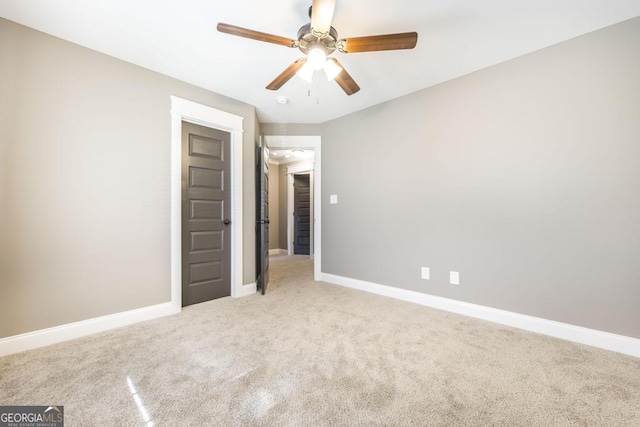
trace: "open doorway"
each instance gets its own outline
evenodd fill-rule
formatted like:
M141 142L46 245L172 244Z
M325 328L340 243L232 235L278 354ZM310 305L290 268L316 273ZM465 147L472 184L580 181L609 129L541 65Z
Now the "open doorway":
M320 280L321 270L321 143L321 136L283 136L265 135L264 140L272 153L280 149L295 150L300 150L307 153L311 151L314 155L311 160L297 162L285 167L285 181L288 188L290 182L291 191L286 191L287 197L286 203L287 207L284 219L293 218L293 175L306 173L309 177L310 202L309 237L309 251L314 263L314 280ZM280 221L285 226L287 231L286 236L287 244L285 248L287 254L294 254L294 247L288 243L293 243L294 232L293 227L295 221ZM281 251L284 245L280 244Z

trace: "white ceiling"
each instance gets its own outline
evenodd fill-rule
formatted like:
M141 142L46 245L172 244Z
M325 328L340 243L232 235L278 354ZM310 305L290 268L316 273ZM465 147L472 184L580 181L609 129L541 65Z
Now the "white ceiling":
M302 53L298 50L223 34L216 31L216 23L222 22L295 39L298 29L309 20L307 14L310 0L0 0L0 16L50 34L256 106L262 123L320 123L469 73L615 23L640 15L640 0L400 0L337 0L333 23L340 38L413 31L419 34L417 48L410 50L348 54L335 53L362 90L349 98L334 82L326 82L323 75L316 76L316 82L309 85L296 76L275 93L263 88ZM278 95L285 95L290 101L283 106L276 101Z

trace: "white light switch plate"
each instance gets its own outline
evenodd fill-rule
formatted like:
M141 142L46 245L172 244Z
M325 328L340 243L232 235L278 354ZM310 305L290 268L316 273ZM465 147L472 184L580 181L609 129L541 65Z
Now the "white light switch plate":
M338 202L338 196L336 195L330 195L330 204L337 204Z
M450 283L454 285L459 285L460 283L459 272L454 271L450 271Z
M430 269L427 267L422 267L421 272L421 278L424 279L430 279Z

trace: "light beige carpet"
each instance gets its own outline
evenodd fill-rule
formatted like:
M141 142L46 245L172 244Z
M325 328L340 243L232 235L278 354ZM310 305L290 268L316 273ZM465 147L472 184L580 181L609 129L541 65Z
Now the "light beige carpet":
M227 298L186 308L180 314L0 359L0 405L65 405L66 426L202 426L225 425L303 426L454 425L541 426L640 426L640 359L567 342L379 296L311 281L311 263L305 258L273 258L269 293L235 300Z

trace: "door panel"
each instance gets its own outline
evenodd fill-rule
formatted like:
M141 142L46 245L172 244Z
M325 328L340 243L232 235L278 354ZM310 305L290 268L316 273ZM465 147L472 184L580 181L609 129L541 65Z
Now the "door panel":
M190 283L193 285L199 285L205 283L222 280L221 274L222 270L221 263L220 261L210 261L212 262L195 263L191 263L189 272L190 278Z
M190 248L191 254L198 251L219 250L223 250L222 242L223 243L222 235L222 231L205 231L203 232L191 232Z
M193 157L199 157L220 160L222 160L223 154L223 140L209 139L203 136L192 134L189 140L189 154ZM210 128L189 124L190 125L203 129L211 130Z
M223 190L223 171L219 171L193 167L189 169L189 184L191 188L200 188L216 190Z
M182 149L182 306L184 306L230 295L231 274L230 225L225 225L224 220L230 218L230 189L224 184L229 182L230 172L230 133L183 122Z
M311 200L310 195L310 177L307 173L306 175L294 175L294 254L299 254L310 255L310 240L311 236L310 229Z
M224 205L222 201L198 200L190 200L190 220L194 221L201 220L211 220L209 219L221 220L223 216Z

